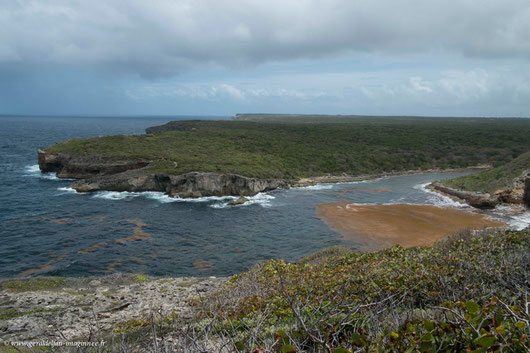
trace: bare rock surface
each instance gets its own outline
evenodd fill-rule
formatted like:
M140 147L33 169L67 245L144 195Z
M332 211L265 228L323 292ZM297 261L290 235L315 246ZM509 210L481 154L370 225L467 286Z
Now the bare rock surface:
M65 339L70 340L89 337L92 332L110 332L122 323L132 320L148 319L153 312L162 312L168 315L175 314L183 318L191 316L192 300L212 293L220 289L226 278L174 278L152 279L142 276L122 275L118 274L99 278L66 278L63 285L42 289L25 289L25 281L33 281L8 279L0 281L0 338L6 341L20 340Z
M242 196L238 198L238 199L230 201L228 204L228 205L233 206L240 205L245 203L249 201L249 199L245 197Z

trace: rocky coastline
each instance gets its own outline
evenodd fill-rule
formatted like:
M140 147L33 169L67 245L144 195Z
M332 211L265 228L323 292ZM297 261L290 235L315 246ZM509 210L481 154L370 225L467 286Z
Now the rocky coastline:
M131 160L109 160L97 155L81 155L62 153L52 153L43 149L38 149L38 166L43 173L55 172L59 178L78 179L70 185L77 192L112 191L144 192L149 191L163 192L172 197L191 198L214 196L227 196L246 197L280 188L303 187L311 186L320 183L330 183L360 181L388 176L408 175L412 174L484 169L490 167L481 165L473 167L460 169L451 169L409 170L366 175L341 175L337 176L329 175L305 178L298 180L249 178L243 175L196 171L178 175L152 172L149 168L151 161L143 159Z
M432 183L428 186L431 190L439 192L462 201L473 207L480 209L492 209L501 204L513 204L526 205L526 207L530 207L530 170L526 170L518 177L513 180L512 184L504 188L498 190L491 194L459 190L446 186L439 182Z
M265 179L251 178L235 174L228 174L208 172L191 172L179 175L160 173L154 173L149 170L150 161L142 159L134 160L107 160L101 156L52 153L39 149L38 154L39 169L43 172L55 172L59 178L67 178L80 179L72 183L71 187L78 192L109 191L124 191L135 192L154 191L167 193L170 197L193 198L211 196L252 196L262 192L273 190L279 188L289 188L292 183L282 179Z

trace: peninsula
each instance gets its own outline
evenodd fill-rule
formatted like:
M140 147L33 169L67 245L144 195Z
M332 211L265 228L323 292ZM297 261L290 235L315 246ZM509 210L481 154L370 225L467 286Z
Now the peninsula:
M58 177L79 179L70 186L79 192L104 190L113 191L162 191L173 197L231 196L247 196L272 189L312 184L318 181L348 180L370 175L384 175L409 171L421 171L463 168L480 165L503 165L530 149L530 119L392 117L238 114L230 120L204 121L199 120L173 121L164 125L147 128L145 135L121 135L69 140L38 150L38 159L41 172L56 172Z

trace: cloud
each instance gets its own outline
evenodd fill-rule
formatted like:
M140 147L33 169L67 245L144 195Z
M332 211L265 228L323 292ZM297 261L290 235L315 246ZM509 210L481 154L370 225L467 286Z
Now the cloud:
M526 115L530 108L530 74L522 72L517 68L503 68L493 66L489 68L475 68L464 70L455 69L447 70L426 70L408 69L388 71L354 72L284 73L248 80L228 79L216 82L182 83L177 79L160 82L142 82L127 89L127 95L132 98L139 104L147 104L159 101L185 102L196 107L216 106L221 105L231 107L234 112L249 111L266 112L366 114L457 115L493 116L498 115L517 116Z
M140 0L111 0L103 2L75 0L3 1L0 5L0 65L17 64L22 66L61 65L92 67L110 74L135 74L151 78L170 76L192 70L223 67L233 69L251 67L265 62L336 56L346 53L379 53L386 54L436 51L455 52L469 57L530 59L530 3L526 0L484 0L479 2L472 0L449 0L436 2L421 0L356 0L291 0L244 0L159 0L155 2ZM429 90L422 82L413 80L416 89Z

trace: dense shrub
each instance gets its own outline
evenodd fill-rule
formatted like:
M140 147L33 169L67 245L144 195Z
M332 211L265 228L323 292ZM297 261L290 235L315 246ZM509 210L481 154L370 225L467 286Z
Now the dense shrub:
M110 159L144 158L152 160L151 171L179 174L192 171L235 173L251 177L292 179L329 174L339 175L343 173L355 175L435 168L458 168L481 164L501 164L511 161L513 157L530 150L530 119L446 119L408 118L378 119L344 118L327 120L257 121L182 121L169 124L168 130L153 135L131 136L124 135L72 140L48 147L49 151L85 154L98 154Z
M530 230L520 231L500 231L464 232L429 247L404 248L397 246L378 252L335 254L337 249L320 254L316 263L286 263L281 260L270 260L242 274L233 276L222 291L210 297L197 300L195 315L189 319L161 316L148 327L142 326L144 341L136 341L130 350L164 352L394 352L481 352L492 351L529 352L530 288ZM124 342L104 348L111 351L117 347L123 347Z

